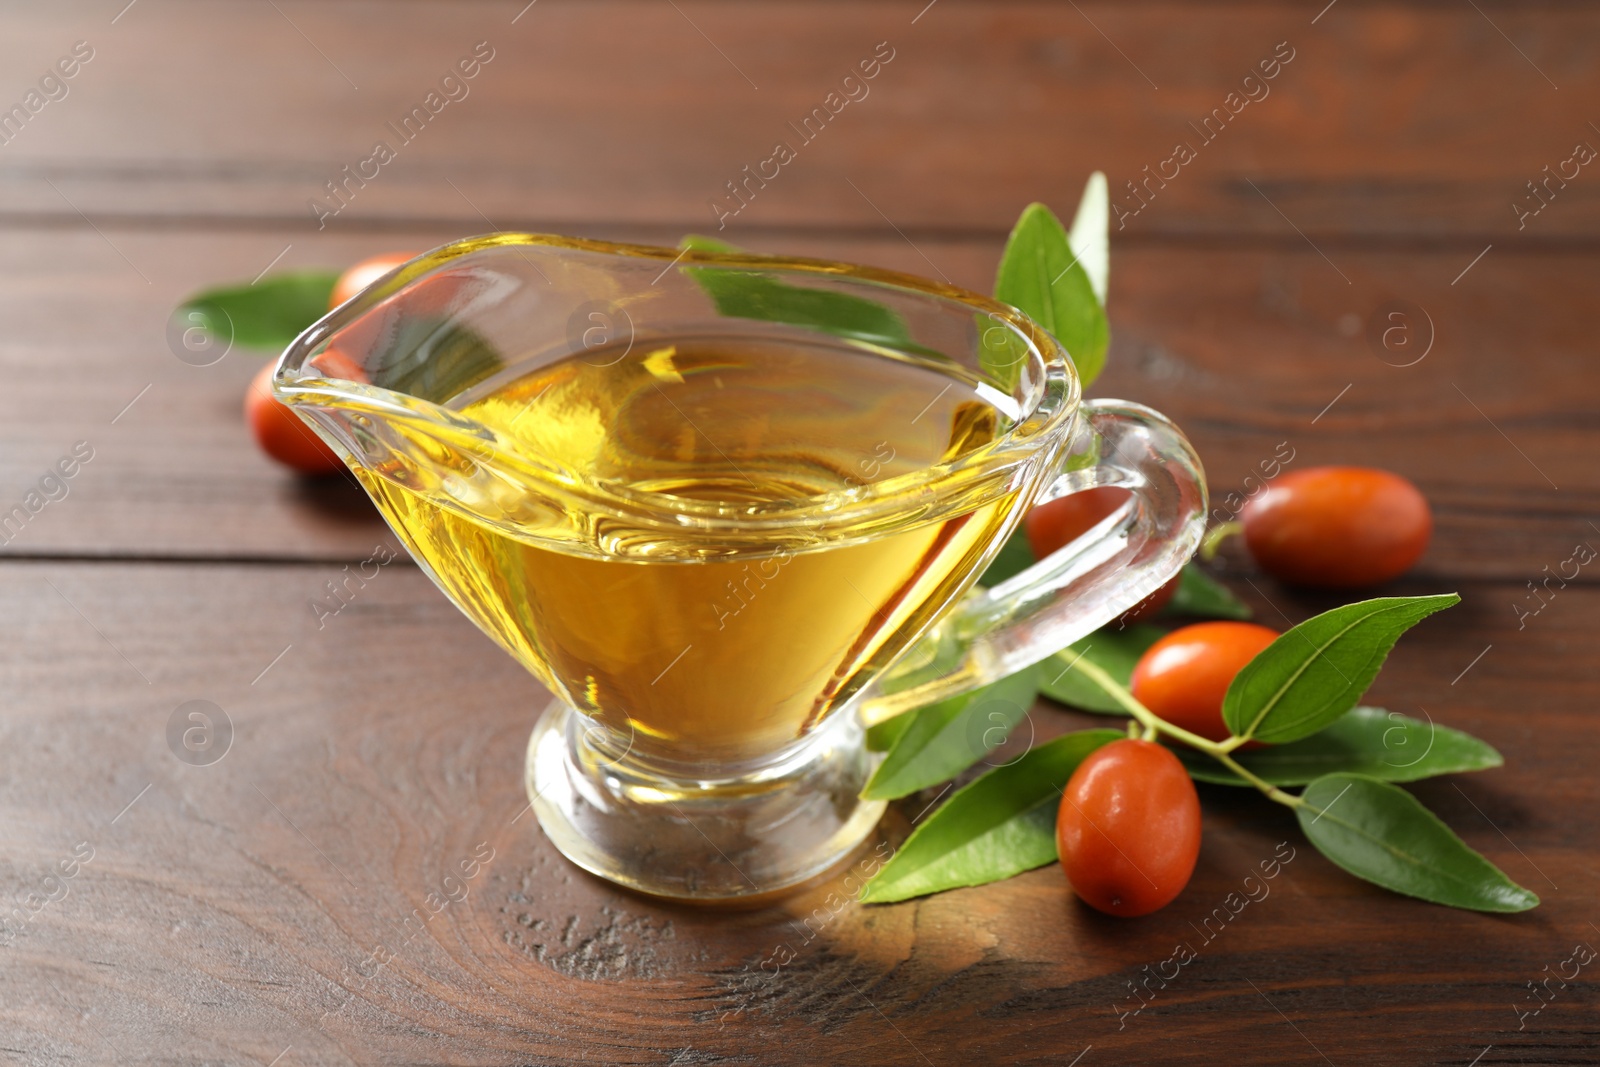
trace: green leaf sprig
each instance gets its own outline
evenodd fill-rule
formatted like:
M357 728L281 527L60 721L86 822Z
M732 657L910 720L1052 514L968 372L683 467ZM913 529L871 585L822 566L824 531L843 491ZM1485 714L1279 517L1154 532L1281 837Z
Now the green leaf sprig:
M1105 306L1109 277L1109 200L1105 175L1097 170L1088 179L1069 232L1047 206L1036 202L1025 207L1007 240L997 271L994 298L1014 306L1050 332L1062 344L1076 368L1081 387L1087 391L1105 365L1110 335ZM990 588L1024 570L1035 562L1022 529L1015 530L979 581ZM1020 360L1009 331L986 329L980 322L981 361L1004 381Z
M1119 730L1099 729L1069 734L1030 750L1018 760L975 780L960 790L918 827L865 887L860 900L869 903L889 903L954 888L984 884L1050 863L1057 859L1055 820L1062 788L1080 762L1096 748L1125 736Z
M1400 636L1422 619L1459 601L1449 596L1382 598L1334 609L1289 629L1238 673L1226 695L1222 713L1232 736L1215 743L1158 718L1129 692L1130 676L1141 655L1164 631L1149 625L1106 626L1031 669L1037 679L1013 690L1020 697L1031 683L1051 698L1091 712L1132 717L1129 733L1179 742L1179 756L1196 780L1256 789L1294 811L1311 843L1344 870L1394 891L1461 908L1507 912L1536 907L1538 896L1514 883L1393 782L1500 766L1500 753L1466 733L1357 703ZM887 902L1001 879L1055 860L1054 811L1071 772L1095 748L1122 735L1112 730L1088 730L1063 736L970 782L930 815L866 887L864 901ZM1088 183L1070 232L1040 203L1026 208L1009 238L997 275L995 293L1054 333L1074 359L1086 387L1103 368L1109 332L1104 309L1109 265L1105 177L1097 172ZM941 781L980 760L989 748L959 741L970 732L972 697L963 697L879 723L871 733L877 749L888 754L867 795L890 796ZM1163 613L1245 619L1250 609L1192 563ZM1007 543L979 581L991 587L1034 564L1033 553L1020 530ZM1239 751L1254 739L1271 746Z
M1109 326L1104 307L1109 267L1106 182L1098 171L1087 184L1070 235L1049 208L1038 202L1027 206L1011 232L998 269L994 291L995 298L1018 308L1050 332L1067 349L1085 389L1096 379L1103 368L1109 341Z
M1540 903L1536 894L1518 885L1463 841L1408 793L1391 783L1498 766L1502 761L1495 749L1459 731L1356 704L1400 636L1423 618L1460 601L1454 593L1436 596L1374 599L1325 612L1282 634L1240 671L1227 691L1225 720L1233 733L1225 741L1211 741L1157 717L1128 691L1126 673L1153 639L1151 626L1099 632L1056 659L1068 661L1084 687L1065 692L1060 678L1041 684L1093 710L1125 713L1135 720L1131 730L1151 741L1162 736L1188 747L1179 754L1196 779L1254 788L1293 811L1312 845L1345 871L1394 891L1457 908L1501 912L1524 911ZM1052 797L1041 796L1037 765L1024 758L979 777L931 815L868 886L864 900L882 902L1002 878L1056 858L1045 846L1043 811L1064 786L1070 773L1054 780ZM1101 730L1070 734L1051 745L1097 747L1120 734ZM1253 739L1282 739L1286 744L1233 754ZM982 803L994 808L987 818L966 809ZM1304 785L1298 796L1281 787Z

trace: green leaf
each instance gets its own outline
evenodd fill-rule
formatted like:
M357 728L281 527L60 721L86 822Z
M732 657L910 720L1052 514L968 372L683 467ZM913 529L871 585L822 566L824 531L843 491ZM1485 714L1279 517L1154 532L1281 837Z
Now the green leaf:
M504 366L504 360L499 351L474 331L444 318L429 317L417 319L402 318L385 345L382 359L372 371L372 384L437 403L447 401L494 374Z
M867 748L873 752L886 752L893 748L900 738L916 718L918 714L914 711L899 714L868 728L866 738Z
M1406 791L1375 778L1357 774L1330 774L1314 780L1306 789L1296 813L1304 832L1320 852L1345 871L1396 892L1459 908L1493 912L1521 912L1538 905L1537 895L1513 882L1491 862L1465 844L1449 828Z
M1236 675L1223 700L1223 719L1234 735L1274 743L1290 742L1317 732L1351 709L1370 685L1399 636L1424 617L1459 602L1458 594L1380 598L1336 608L1299 624L1277 638Z
M895 799L946 780L966 769L1000 745L1029 710L1038 692L1035 672L1031 669L1015 673L987 686L898 716L912 720L896 737L888 753L863 790L862 797L869 799Z
M1019 525L1002 547L979 580L979 584L988 587L993 587L1025 570L1036 562L1023 528Z
M929 351L913 342L903 318L883 304L848 293L793 285L766 274L745 269L687 266L682 268L712 300L721 316L798 325L839 336L925 353ZM708 237L688 235L679 244L689 250L739 254L743 249Z
M1475 771L1500 766L1504 760L1494 748L1464 732L1375 707L1358 706L1315 735L1288 744L1234 753L1234 758L1250 771L1271 784L1281 786L1303 785L1329 773L1356 773L1387 781L1412 781L1445 774ZM1216 784L1243 786L1251 785L1202 752L1186 748L1174 748L1195 779Z
M973 318L978 337L979 365L1001 386L1007 390L1014 390L1030 357L1031 349L1029 342L1010 325L988 312L978 312Z
M1058 219L1043 204L1035 203L1025 208L1010 236L999 266L994 292L997 299L1017 307L1055 336L1069 353L1085 389L1098 376L1104 364L1109 335L1107 318L1083 264L1079 262Z
M684 235L677 247L689 250L731 254L746 251L739 247L712 237L696 234Z
M1042 662L1039 666L1041 692L1053 700L1087 711L1108 714L1127 715L1126 710L1105 690L1074 666L1079 656L1102 668L1126 688L1133 670L1142 654L1165 634L1164 629L1148 624L1135 624L1123 629L1110 626L1101 629Z
M1252 617L1252 611L1228 589L1205 573L1197 564L1189 563L1182 570L1178 588L1164 610L1165 614L1206 618L1245 620Z
M991 771L958 791L909 836L894 856L865 886L860 900L867 903L889 903L948 889L1000 880L1053 861L1057 856L1054 826L1061 791L1081 761L1096 748L1125 736L1121 731L1102 729L1069 734L1034 748L1016 761Z
M252 285L215 288L192 295L177 309L178 313L196 313L200 318L189 320L217 337L245 347L281 350L326 313L333 288L339 276L339 272L310 270L269 275Z
M1108 184L1104 173L1096 170L1088 179L1068 236L1070 246L1085 270L1099 303L1104 306L1107 298L1109 267L1109 207Z

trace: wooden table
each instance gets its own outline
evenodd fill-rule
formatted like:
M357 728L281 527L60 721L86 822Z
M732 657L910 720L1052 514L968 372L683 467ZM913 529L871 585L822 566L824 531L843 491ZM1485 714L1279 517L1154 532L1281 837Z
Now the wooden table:
M0 548L0 877L15 934L0 950L0 1056L18 1063L438 1064L1574 1064L1600 1061L1595 973L1530 994L1581 943L1600 944L1594 571L1533 601L1529 589L1584 542L1600 545L1595 289L1600 267L1600 171L1567 163L1579 142L1600 146L1600 13L1584 5L1422 2L988 3L444 2L98 0L7 7L0 42L0 103L18 101L81 40L93 54L0 148L0 510L20 502L79 441L93 457ZM1188 429L1222 495L1288 441L1297 467L1337 461L1392 467L1417 480L1437 510L1433 550L1394 592L1461 591L1465 603L1405 637L1369 700L1470 730L1505 753L1504 769L1416 785L1416 795L1545 903L1530 914L1499 918L1422 905L1346 877L1306 846L1286 813L1251 796L1205 788L1205 845L1191 886L1171 907L1143 921L1112 921L1077 905L1057 868L901 905L843 908L807 943L795 932L830 889L757 910L694 910L639 899L576 872L522 815L522 749L542 692L404 561L387 565L321 625L310 604L393 538L347 483L298 483L257 454L237 414L255 353L196 367L175 357L166 331L173 304L199 286L504 228L671 242L687 231L716 232L715 201L882 42L894 55L877 76L719 235L750 247L881 263L987 290L1008 224L1034 198L1069 213L1090 170L1105 169L1126 215L1114 233L1111 367L1096 392L1150 402ZM1284 840L1298 849L1284 876L1135 1017L1130 988ZM493 52L475 79L320 227L310 205L482 41ZM1224 577L1279 626L1334 603L1281 588L1237 560ZM207 701L227 755L205 766L174 758L190 701ZM1293 56L1209 142L1197 129L1274 52ZM1160 172L1181 140L1196 157L1136 200L1126 183ZM1041 702L1032 718L1046 732L1084 721ZM757 964L786 942L798 957L770 982ZM484 861L463 891L443 879L473 856ZM884 825L893 836L927 800L913 796Z

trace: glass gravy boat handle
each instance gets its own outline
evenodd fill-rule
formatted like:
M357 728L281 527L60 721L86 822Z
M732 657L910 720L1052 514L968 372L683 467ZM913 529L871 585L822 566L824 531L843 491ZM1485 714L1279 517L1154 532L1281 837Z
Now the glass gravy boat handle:
M1204 529L1207 499L1203 467L1189 442L1169 419L1146 406L1118 400L1090 400L1082 404L1063 470L1018 507L1032 506L1099 486L1125 487L1131 494L1128 503L1090 530L1026 570L989 589L976 589L871 686L858 707L869 726L907 711L974 690L1038 663L1118 617L1176 575L1198 547Z

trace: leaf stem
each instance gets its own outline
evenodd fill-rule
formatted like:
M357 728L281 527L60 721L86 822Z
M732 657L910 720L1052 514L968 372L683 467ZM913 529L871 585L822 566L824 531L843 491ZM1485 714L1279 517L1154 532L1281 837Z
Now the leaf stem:
M1242 522L1236 521L1229 521L1214 528L1206 534L1201 544L1198 554L1201 559L1208 562L1214 559L1218 553L1223 542L1229 538L1242 532L1244 528Z
M1231 771L1252 784L1272 800L1292 808L1300 807L1305 802L1299 797L1285 792L1267 782L1251 772L1224 751L1214 751L1209 753Z
M1292 808L1299 807L1303 802L1299 797L1286 793L1257 776L1228 754L1248 739L1235 737L1223 742L1217 742L1202 737L1162 719L1147 708L1100 666L1088 660L1080 653L1072 665L1101 687L1143 726L1142 738L1153 741L1158 731L1207 753L1240 777L1253 785L1271 799Z
M1223 754L1219 744L1161 719L1148 709L1102 668L1080 654L1074 662L1074 668L1081 671L1102 688L1146 728L1146 732L1159 731L1216 756Z

